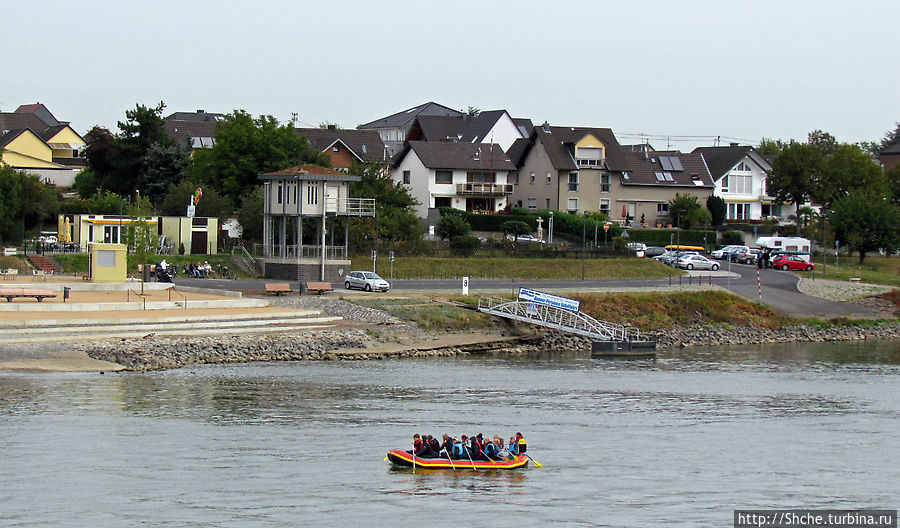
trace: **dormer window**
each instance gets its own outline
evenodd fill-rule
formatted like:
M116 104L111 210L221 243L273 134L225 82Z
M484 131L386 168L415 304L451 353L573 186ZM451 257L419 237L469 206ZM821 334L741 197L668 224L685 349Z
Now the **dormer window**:
M737 165L733 170L735 171L746 172L750 172L750 167L743 161Z
M578 147L576 150L576 164L580 167L602 167L605 160L605 149L601 147Z

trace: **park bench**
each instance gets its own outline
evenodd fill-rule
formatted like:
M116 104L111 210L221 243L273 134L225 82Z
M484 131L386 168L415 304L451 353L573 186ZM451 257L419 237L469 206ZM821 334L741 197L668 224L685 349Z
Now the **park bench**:
M324 282L306 282L306 291L310 293L316 293L321 295L327 292L333 291L332 283Z
M39 303L45 298L53 298L57 296L51 289L25 288L0 288L0 297L5 297L8 302L12 302L13 298L28 297L34 297Z
M273 293L279 296L284 293L292 293L292 289L288 283L266 283L265 287L268 293Z

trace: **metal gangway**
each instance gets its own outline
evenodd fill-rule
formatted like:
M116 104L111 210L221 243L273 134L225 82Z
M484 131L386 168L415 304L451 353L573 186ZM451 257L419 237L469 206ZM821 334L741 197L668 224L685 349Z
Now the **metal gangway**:
M623 342L632 343L645 341L636 327L626 326L598 320L582 312L524 300L512 300L487 297L480 297L478 307L478 311L500 317L538 325L586 337L596 342Z

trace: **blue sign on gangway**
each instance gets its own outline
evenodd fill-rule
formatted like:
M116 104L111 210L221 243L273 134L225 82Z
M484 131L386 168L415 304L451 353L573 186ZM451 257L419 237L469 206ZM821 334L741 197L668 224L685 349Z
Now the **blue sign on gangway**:
M578 312L580 309L580 301L522 287L519 288L518 299L523 301L552 306Z

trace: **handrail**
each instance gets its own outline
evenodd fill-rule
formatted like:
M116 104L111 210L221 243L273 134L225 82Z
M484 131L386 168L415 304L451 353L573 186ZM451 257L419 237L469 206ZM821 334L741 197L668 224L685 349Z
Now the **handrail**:
M174 293L179 296L182 297L183 301L183 308L187 310L187 297L174 289L174 285L173 287L168 288L168 299L171 303L172 297L171 298L173 292Z

